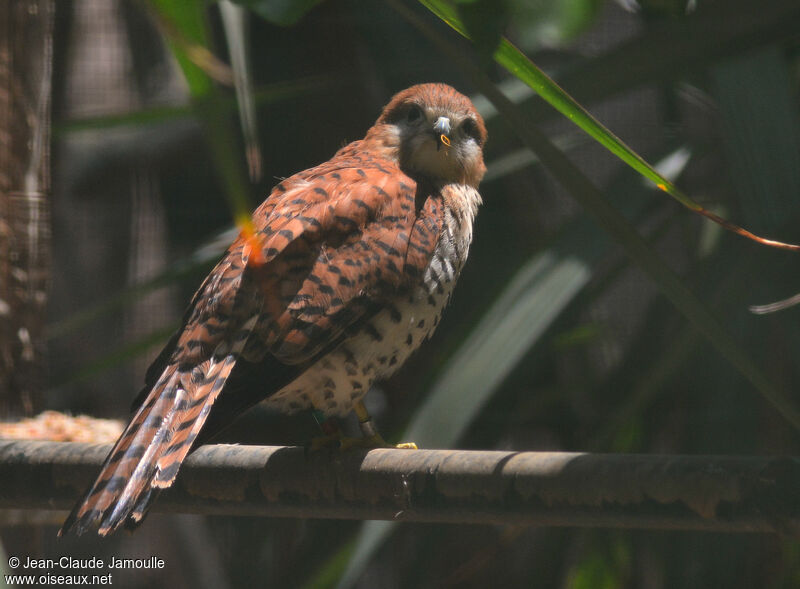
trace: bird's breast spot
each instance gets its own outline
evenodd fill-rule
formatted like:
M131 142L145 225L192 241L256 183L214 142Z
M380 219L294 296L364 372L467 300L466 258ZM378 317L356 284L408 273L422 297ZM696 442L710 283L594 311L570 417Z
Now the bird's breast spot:
M329 415L346 416L352 409L354 403L362 399L373 382L387 377L395 372L424 340L428 338L438 323L442 308L446 302L450 289L448 284L444 295L436 292L431 294L423 286L409 297L394 302L390 308L378 314L358 332L350 337L345 347L334 350L311 366L289 385L271 397L268 402L274 409L288 413L314 408L322 411ZM396 319L398 315L405 319L399 323Z

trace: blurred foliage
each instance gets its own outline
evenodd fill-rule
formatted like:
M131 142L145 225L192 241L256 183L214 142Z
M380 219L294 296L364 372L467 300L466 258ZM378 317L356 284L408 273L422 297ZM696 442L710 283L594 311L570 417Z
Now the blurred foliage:
M242 69L259 118L243 127L255 130L263 150L264 180L254 188L263 196L275 180L328 158L344 141L360 137L392 93L412 83L439 80L472 94L490 79L510 98L518 119L508 119L508 108L475 95L490 128L486 156L489 167L470 260L436 336L394 379L376 388L367 400L383 431L396 438L404 431L425 445L526 450L574 450L681 453L798 453L797 433L630 262L603 227L575 204L517 134L523 124L547 131L563 157L649 245L684 290L703 304L750 363L781 391L798 390L798 308L762 318L747 314L747 305L783 298L800 289L792 271L796 254L772 250L724 233L669 200L598 145L575 138L574 127L500 67L472 53L472 47L416 2L398 2L442 41L427 38L384 3L354 0L238 1L261 17L234 28L223 26L216 5L153 0L155 15L187 78L192 106L166 105L131 115L55 122L65 138L114 132L120 125L161 129L178 118L198 120L207 141L178 151L160 171L173 262L151 279L57 317L54 341L80 341L92 321L121 312L148 291L179 283L181 302L188 300L201 272L224 247L225 238L189 256L204 238L229 226L231 214L221 194L250 194L244 175L245 146L234 130L232 88L219 85L214 63L202 56L246 51L250 66ZM796 30L800 9L795 0L774 0L759 7L743 0L692 2L509 1L459 0L453 3L423 2L454 9L484 57L502 49L502 35L557 82L628 145L707 208L789 241L800 239L800 125L798 121L800 42ZM798 542L772 537L660 532L508 528L480 526L370 524L359 531L357 522L235 520L217 517L209 523L223 573L232 586L484 587L488 586L587 587L794 587L800 578ZM254 410L227 434L228 440L255 443L299 443L315 433L311 418L275 416ZM101 352L71 372L84 380L147 349L161 330ZM440 49L450 45L484 78L484 82ZM259 101L260 92L272 87L294 89ZM67 374L53 374L54 386L69 387ZM132 398L141 375L124 385Z
M514 29L516 41L523 47L530 50L543 46L550 47L563 45L592 24L603 4L602 0L567 0L556 2L545 0L530 0L521 2L511 2L511 17L509 21Z
M507 27L510 17L510 3L504 0L494 2L490 0L457 0L453 3L447 5L448 10L452 6L459 17L466 33L472 40L476 48L483 58L488 60L495 52Z
M609 543L596 544L588 557L576 563L574 567L567 575L566 586L570 589L614 589L627 585L631 575L631 550L630 542L618 537L611 539Z
M697 0L627 0L632 7L640 9L645 17L658 19L669 18L679 18L691 13L696 9L697 4Z
M504 34L513 33L519 45L531 51L536 48L558 46L573 38L592 23L603 3L601 0L527 0L523 1L505 0L456 0L451 3L458 13L467 33L481 54L490 55L496 50ZM441 2L434 2L443 9L447 10L448 4Z
M214 77L227 77L227 72L223 73L212 53L207 24L205 7L202 2L176 2L169 0L151 0L164 32L169 40L172 52L179 64L188 85L196 117L205 130L208 148L213 152L212 160L223 183L223 193L229 200L237 226L252 233L250 214L252 207L242 165L237 157L239 151L219 93L214 83ZM244 81L244 64L238 64L240 69L240 88ZM232 32L242 33L243 27L227 29ZM232 41L229 47L236 47Z
M247 7L266 20L277 25L288 26L295 24L312 8L322 0L236 0L237 3Z

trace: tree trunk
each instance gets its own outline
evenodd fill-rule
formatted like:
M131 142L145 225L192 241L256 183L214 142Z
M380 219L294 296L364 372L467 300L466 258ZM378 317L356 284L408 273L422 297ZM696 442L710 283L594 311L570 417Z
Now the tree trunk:
M28 415L41 408L41 392L43 381L43 331L50 256L50 120L53 22L54 4L52 0L0 0L0 417Z

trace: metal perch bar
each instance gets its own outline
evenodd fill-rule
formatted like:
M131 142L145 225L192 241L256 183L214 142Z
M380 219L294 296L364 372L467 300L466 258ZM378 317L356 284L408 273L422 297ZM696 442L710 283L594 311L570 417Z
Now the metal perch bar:
M155 502L154 511L261 516L394 520L401 521L615 527L730 532L777 532L800 537L800 459L788 457L622 455L577 453L378 449L370 451L324 451L309 453L300 447L208 445L193 452L184 465L176 483ZM59 509L69 508L97 473L110 445L29 441L0 441L0 508Z

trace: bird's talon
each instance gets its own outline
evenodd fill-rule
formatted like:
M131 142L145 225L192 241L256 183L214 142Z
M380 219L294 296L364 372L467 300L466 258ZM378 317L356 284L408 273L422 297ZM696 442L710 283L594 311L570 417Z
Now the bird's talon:
M411 449L415 450L419 448L414 442L406 442L398 444L390 444L378 433L371 436L367 436L360 438L348 438L349 442L347 446L343 444L342 449L348 449L354 447L369 449L383 448L394 449Z
M404 442L402 443L396 444L394 447L398 449L405 449L418 450L419 448L416 443L412 442Z

